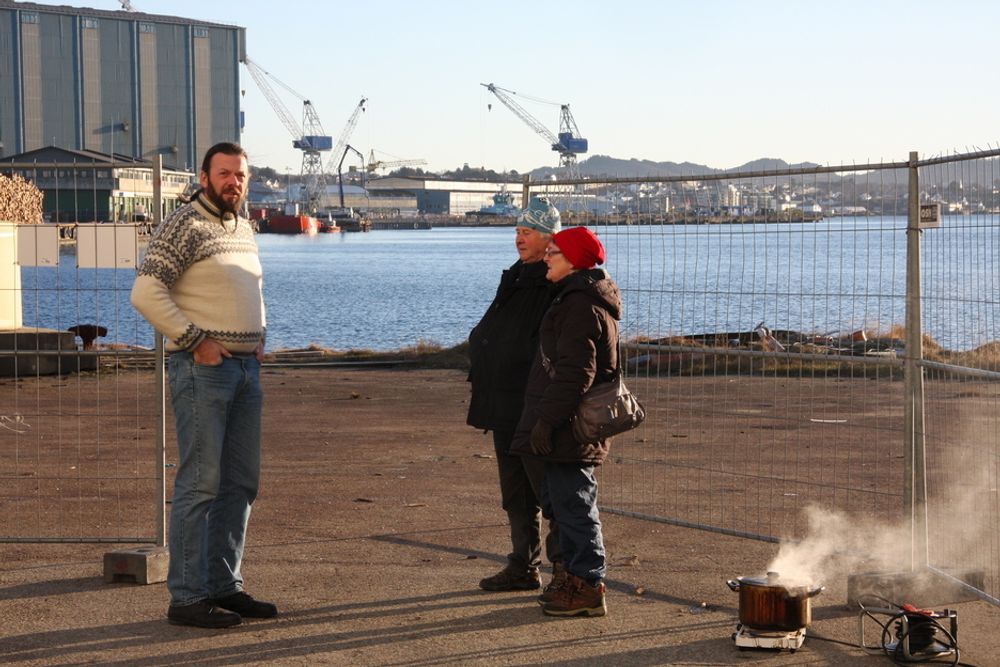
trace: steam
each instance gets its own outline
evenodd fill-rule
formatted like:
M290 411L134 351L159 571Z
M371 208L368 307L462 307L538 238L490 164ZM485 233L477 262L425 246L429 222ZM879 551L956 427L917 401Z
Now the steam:
M939 425L928 437L929 467L934 473L928 478L928 561L936 567L958 573L963 570L980 570L996 556L989 543L995 540L1000 522L996 508L1000 506L1000 466L998 462L997 403L993 388L986 390L974 383L961 396L962 404L948 408L956 411L939 414L930 422ZM814 505L806 508L807 532L801 540L785 542L766 570L779 573L781 583L789 587L830 585L852 574L910 571L913 555L909 516L893 522L826 509Z
M807 521L807 535L800 541L783 543L776 557L768 566L767 570L779 573L783 585L790 587L823 585L857 572L896 571L909 562L911 545L909 525L891 526L838 512L829 511L817 506L811 506L805 509Z
M907 520L894 524L825 509L810 505L806 509L807 531L803 540L783 542L776 557L768 565L767 571L780 574L780 584L790 587L829 585L852 574L867 573L890 573L910 570L912 556L911 526ZM929 503L929 562L947 570L982 569L981 556L982 536L994 534L997 527L988 527L992 512L982 510L984 496L995 502L997 493L994 482L987 476L987 489L991 483L995 487L984 493L979 484L963 485L947 483Z

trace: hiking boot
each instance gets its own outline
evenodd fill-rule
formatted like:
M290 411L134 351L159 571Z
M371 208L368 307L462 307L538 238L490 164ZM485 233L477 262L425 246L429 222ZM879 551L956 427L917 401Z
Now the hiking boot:
M168 609L168 621L172 624L216 629L221 628L226 628L238 625L242 622L241 616L237 613L220 608L205 599L192 604L184 605L170 605Z
M539 604L543 606L553 600L556 592L565 585L567 578L567 572L562 562L553 562L553 576L549 583L543 590L538 599Z
M538 568L521 569L509 564L503 570L492 576L482 579L479 583L480 588L490 591L533 590L540 588L541 584Z
M546 615L555 616L604 616L607 612L605 600L605 586L603 581L591 586L584 580L568 572L566 583L555 593L552 600L544 605L542 609Z
M278 613L276 605L268 602L255 600L251 595L243 591L239 591L230 595L219 598L209 599L208 602L220 608L234 612L243 617L254 618L274 618Z

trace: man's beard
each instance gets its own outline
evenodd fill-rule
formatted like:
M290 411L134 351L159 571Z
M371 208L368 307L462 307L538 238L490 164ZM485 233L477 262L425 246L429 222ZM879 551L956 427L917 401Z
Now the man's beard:
M207 198L223 213L228 212L237 215L243 202L243 198L241 195L236 201L231 202L224 198L213 186L210 182L204 188Z

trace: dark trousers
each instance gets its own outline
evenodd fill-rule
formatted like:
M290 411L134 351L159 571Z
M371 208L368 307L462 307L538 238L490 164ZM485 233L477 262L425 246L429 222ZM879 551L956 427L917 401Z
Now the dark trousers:
M548 521L548 533L545 539L546 555L550 562L562 562L562 552L557 527L550 517L543 517L539 499L545 474L545 463L532 458L513 455L509 453L514 431L494 431L493 436L499 475L502 505L508 516L512 546L508 561L513 566L526 569L540 566L541 560L541 540L540 531L543 518Z

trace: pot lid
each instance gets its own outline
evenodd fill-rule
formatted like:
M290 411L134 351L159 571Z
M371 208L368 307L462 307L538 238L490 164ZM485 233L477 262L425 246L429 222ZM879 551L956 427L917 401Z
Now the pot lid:
M778 572L770 571L764 575L753 577L739 577L738 580L741 584L753 585L757 586L782 588L790 592L811 589L813 585L804 585L800 583L791 584L782 579ZM823 587L817 587L816 592L823 590Z
M739 577L738 580L741 583L760 586L778 586L782 585L780 581L780 575L776 572L768 572L767 574L753 577Z
M738 580L742 583L761 586L778 586L784 588L789 587L778 572L770 571L764 575L753 577L739 577Z

